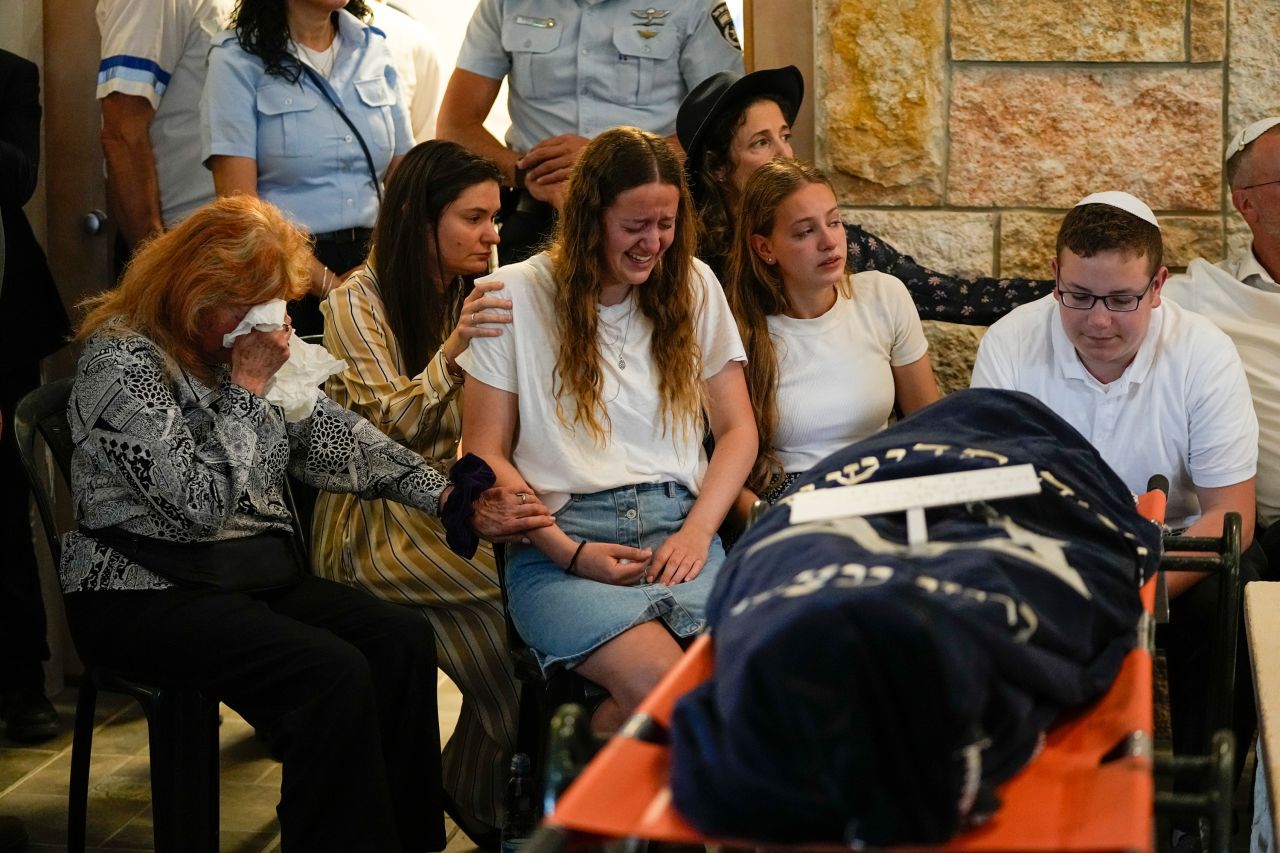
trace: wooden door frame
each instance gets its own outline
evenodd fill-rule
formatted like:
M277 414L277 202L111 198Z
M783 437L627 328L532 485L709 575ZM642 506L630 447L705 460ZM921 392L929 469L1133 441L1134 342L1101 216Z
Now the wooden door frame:
M744 31L746 35L744 47L745 63L748 70L794 65L801 71L806 83L806 95L796 119L792 144L797 158L812 162L816 151L815 138L814 107L817 91L814 56L814 6L817 0L802 2L795 0L743 0Z

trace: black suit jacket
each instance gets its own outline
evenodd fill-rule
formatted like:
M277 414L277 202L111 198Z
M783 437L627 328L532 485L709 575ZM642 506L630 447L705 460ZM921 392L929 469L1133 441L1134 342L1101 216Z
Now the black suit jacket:
M0 50L0 213L3 223L4 247L3 281L0 287L0 353L5 359L24 358L42 358L63 346L70 332L68 317L50 272L46 257L22 208L35 192L39 162L40 123L39 82L37 65L8 51Z

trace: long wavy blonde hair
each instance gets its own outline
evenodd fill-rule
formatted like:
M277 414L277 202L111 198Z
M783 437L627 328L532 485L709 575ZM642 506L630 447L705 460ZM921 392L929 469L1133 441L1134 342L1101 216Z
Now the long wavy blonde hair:
M785 472L774 447L778 424L777 390L779 375L777 350L768 329L767 316L786 313L791 308L779 267L764 262L751 246L752 235L770 236L773 232L778 209L793 194L808 185L819 184L832 188L831 182L820 170L796 160L774 160L756 170L749 179L739 203L725 281L726 296L738 326L747 356L746 377L759 437L758 456L746 486L758 495L766 493L781 483ZM844 298L852 298L852 287L847 271L837 289Z
M274 206L255 197L238 195L218 200L197 210L175 227L144 244L130 262L119 285L80 303L86 313L77 330L76 339L81 342L107 323L115 323L149 338L183 370L207 383L213 377L215 369L200 348L200 332L214 309L227 305L256 305L275 299L296 299L308 290L311 241Z
M692 204L677 157L663 138L635 128L621 127L601 133L584 148L570 182L564 206L549 253L556 285L555 304L559 336L554 389L560 421L585 426L596 444L605 444L610 434L609 416L600 392L603 382L597 304L602 285L609 280L610 269L602 250L605 243L604 214L624 191L656 182L678 188L679 196L673 239L644 284L635 288L637 308L652 322L651 357L657 369L662 430L694 435L702 426L703 393L701 352L696 339L696 319L702 308L692 265L697 236Z

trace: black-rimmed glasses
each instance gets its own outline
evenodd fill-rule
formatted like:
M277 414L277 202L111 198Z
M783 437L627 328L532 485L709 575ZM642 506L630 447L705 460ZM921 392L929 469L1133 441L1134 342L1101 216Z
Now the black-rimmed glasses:
M1066 307L1077 310L1090 310L1096 305L1098 301L1102 301L1107 310L1114 312L1131 312L1137 309L1143 297L1147 294L1154 283L1154 275L1143 291L1137 294L1112 294L1104 296L1098 296L1090 293L1066 291L1061 288L1060 279L1055 282L1055 288L1058 293L1061 304Z

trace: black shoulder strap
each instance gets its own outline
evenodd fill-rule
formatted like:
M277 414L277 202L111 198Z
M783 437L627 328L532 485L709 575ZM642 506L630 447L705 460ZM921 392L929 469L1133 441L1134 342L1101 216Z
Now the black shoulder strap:
M304 62L299 60L301 67L339 116L353 133L361 148L365 158L370 177L375 189L380 204L382 200L382 187L370 151L361 133L333 97L317 72Z

